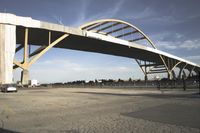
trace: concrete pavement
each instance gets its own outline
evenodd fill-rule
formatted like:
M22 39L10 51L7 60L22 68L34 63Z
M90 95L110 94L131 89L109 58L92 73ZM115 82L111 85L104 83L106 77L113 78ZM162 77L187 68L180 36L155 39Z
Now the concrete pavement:
M131 132L144 133L150 132L155 133L163 132L186 133L200 133L200 96L196 95L191 92L173 91L167 91L163 93L157 90L153 90L113 89L101 89L79 88L54 88L52 89L43 89L21 90L17 93L0 93L0 132L27 132L31 133L38 132L46 133L44 132L79 133L89 132L106 133L127 133Z

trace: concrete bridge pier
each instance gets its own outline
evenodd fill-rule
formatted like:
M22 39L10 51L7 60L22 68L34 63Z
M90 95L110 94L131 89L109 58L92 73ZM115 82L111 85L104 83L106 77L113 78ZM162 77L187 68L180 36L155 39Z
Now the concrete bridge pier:
M148 78L146 73L144 77L145 82L148 81Z
M167 76L170 81L172 78L172 77L171 73L168 73Z
M13 82L13 62L15 53L16 43L16 26L4 24L0 24L0 84L8 84Z
M28 85L29 79L29 70L24 69L23 71L22 69L21 76L21 81L23 85Z

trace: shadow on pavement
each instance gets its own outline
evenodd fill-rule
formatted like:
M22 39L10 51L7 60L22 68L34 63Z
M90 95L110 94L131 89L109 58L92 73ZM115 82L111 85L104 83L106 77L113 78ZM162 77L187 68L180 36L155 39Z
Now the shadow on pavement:
M20 133L18 132L9 130L0 128L0 133Z
M124 113L120 115L122 115L130 117L152 121L158 122L171 124L174 125L184 126L188 127L199 128L200 130L200 116L199 118L200 110L200 106L190 105L169 104L163 104L165 105L161 105L153 107L148 108L134 112Z
M96 95L100 95L115 96L142 96L156 98L167 98L165 99L172 98L195 98L200 99L200 95L197 93L181 94L169 94L161 93L159 94L151 93L135 94L127 94L115 93L111 93L95 92L73 92L75 93L90 94Z
M161 105L154 107L147 108L143 110L141 110L134 112L129 112L121 114L121 115L125 116L130 117L141 119L158 122L171 124L174 125L185 126L189 127L198 128L200 129L200 116L199 118L200 110L200 106L197 106L197 104L191 105L168 104L167 104L163 104L165 105ZM197 98L194 100L200 100L200 95L197 93L193 93L183 94L175 92L177 93L175 94L164 94L160 93L160 94L153 93L133 94L128 94L112 93L92 92L73 92L75 93L90 94L94 95L115 96L126 96L124 97L131 96L129 97L141 96L155 98L162 98L167 99L172 98L182 98L187 100L193 98L191 99Z

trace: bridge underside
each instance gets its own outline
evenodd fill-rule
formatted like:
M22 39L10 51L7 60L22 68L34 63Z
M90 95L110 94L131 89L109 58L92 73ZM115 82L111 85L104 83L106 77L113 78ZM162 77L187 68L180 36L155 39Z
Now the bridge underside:
M116 45L116 43L110 42L105 41L86 37L74 35L69 35L69 36L61 41L54 46L55 48L59 48L77 50L84 51L100 53L112 55L121 56L136 59L144 60L152 62L155 62L159 64L163 64L159 57L159 55L157 55L148 51L141 51L141 49L133 48L127 48L127 46L123 45ZM29 29L29 36L28 40L29 44L39 46L48 46L49 42L49 31L45 30L33 29ZM24 44L24 32L25 28L20 27L19 29L17 26L17 35L21 35L17 37L17 44ZM57 32L51 32L51 41L54 41L58 38L63 35L63 33Z
M171 79L176 77L181 78L181 74L182 75L186 76L185 69L189 71L188 77L189 76L200 71L200 66L193 63L180 58L169 54L162 51L158 50L150 39L140 30L136 27L126 22L118 20L102 20L89 23L82 26L78 28L72 28L61 25L59 25L33 20L29 18L13 16L9 14L0 14L0 18L2 24L0 31L1 41L0 49L4 51L0 55L3 60L1 60L1 77L0 78L2 83L10 83L13 77L8 75L9 79L4 81L5 75L4 78L2 72L5 68L9 68L4 75L12 74L11 70L14 69L19 68L23 69L22 76L22 84L28 84L29 74L28 70L33 63L34 63L51 48L59 48L93 52L112 55L125 57L135 59L144 74L146 80L148 74L167 73L169 78ZM4 54L8 55L11 58L15 51L13 50L7 54L4 47L10 45L14 49L17 43L17 46L15 52L16 53L23 49L23 60L19 61L10 59L8 60L4 57ZM9 34L3 31L2 26L12 27L15 30L9 30ZM144 46L137 42L141 40L146 40L150 47ZM39 47L33 51L30 49L32 44ZM179 68L179 72L178 76L175 75L174 70L175 68ZM3 66L2 64L6 64L10 64L9 67ZM6 43L5 38L8 40L14 40ZM10 21L12 17L14 21ZM14 65L12 67L12 61Z
M168 73L167 69L165 67L161 58L160 59L160 55L146 50L142 49L144 47L129 47L125 45L117 45L117 43L103 40L98 40L100 39L86 37L78 35L71 34L65 38L52 47L57 48L59 48L77 50L84 51L93 52L112 55L126 57L134 59L136 59L136 61L139 65L141 69L144 73L146 80L148 74L164 73ZM62 37L64 33L55 31L51 31L42 29L29 28L28 31L28 45L41 46L33 52L32 53L27 51L26 53L29 53L28 58L29 56L30 60L36 56L40 53L46 48L53 42L57 40L58 38ZM176 60L169 58L165 58L163 55L163 57L170 71L171 70L175 68L179 68L179 74L178 76L172 75L173 77L171 78L181 78L181 75L183 75L183 69L187 69L190 73L189 72L188 76L191 76L192 72L197 72L196 67L194 67L186 63ZM17 44L20 44L18 48L18 50L24 48L25 32L26 28L21 26L16 28L16 34L18 35L16 39ZM23 81L23 77L22 79L23 83L27 83L27 81ZM14 65L15 69L16 68L20 66ZM26 68L25 69L27 72Z

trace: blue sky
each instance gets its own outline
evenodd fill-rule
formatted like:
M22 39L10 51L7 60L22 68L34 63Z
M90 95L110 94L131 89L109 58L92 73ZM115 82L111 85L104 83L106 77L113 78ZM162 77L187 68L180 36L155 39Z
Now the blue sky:
M27 16L43 21L62 24L68 26L77 27L86 22L99 19L108 18L112 18L119 19L130 22L138 27L151 38L158 48L159 49L189 60L196 63L200 64L200 30L199 26L200 20L200 7L199 9L200 1L198 0L123 0L50 0L0 0L0 12L7 12L22 16ZM143 74L133 59L100 54L68 50L56 49L51 49L31 67L30 72L31 78L38 79L41 83L56 82L61 82L77 80L89 80L106 78L119 79L117 78L125 79L132 78L136 79L143 78ZM19 80L20 68L15 73L15 80Z

